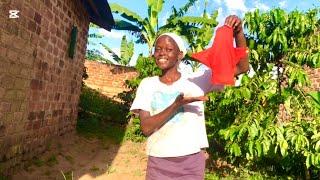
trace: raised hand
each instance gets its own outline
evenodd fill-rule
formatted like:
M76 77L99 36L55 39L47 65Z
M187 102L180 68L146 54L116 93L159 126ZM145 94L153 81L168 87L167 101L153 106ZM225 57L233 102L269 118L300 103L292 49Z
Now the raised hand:
M225 20L225 23L224 24L233 28L234 29L234 33L237 34L238 34L238 33L243 31L242 25L242 21L241 20L238 16L234 15L232 15L228 16Z
M208 97L206 96L190 97L185 96L183 93L180 93L175 100L175 104L176 102L179 106L183 105L197 101L204 101L208 100Z

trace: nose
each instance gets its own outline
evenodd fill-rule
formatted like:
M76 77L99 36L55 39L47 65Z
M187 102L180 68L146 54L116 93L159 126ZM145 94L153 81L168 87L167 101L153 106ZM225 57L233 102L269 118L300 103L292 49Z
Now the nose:
M164 49L160 49L159 51L159 55L166 55L166 50Z

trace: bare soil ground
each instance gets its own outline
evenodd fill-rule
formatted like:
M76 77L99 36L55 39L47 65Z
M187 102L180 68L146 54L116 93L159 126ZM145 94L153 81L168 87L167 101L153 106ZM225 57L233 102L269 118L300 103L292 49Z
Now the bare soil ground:
M67 135L55 140L48 151L31 161L21 170L15 173L12 179L15 180L22 180L65 179L72 179L89 180L93 179L114 180L140 180L144 179L147 160L147 156L145 154L145 143L136 143L128 141L124 141L120 145L110 141L94 139L89 140L86 138L75 135Z

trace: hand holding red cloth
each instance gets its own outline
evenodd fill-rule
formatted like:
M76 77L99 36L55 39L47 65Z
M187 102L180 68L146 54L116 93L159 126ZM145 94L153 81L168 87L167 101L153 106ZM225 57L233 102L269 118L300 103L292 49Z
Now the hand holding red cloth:
M198 60L202 63L209 67L212 71L212 76L211 80L212 84L216 84L233 85L235 84L234 77L236 70L236 66L241 58L245 57L247 53L247 49L245 47L241 47L235 48L233 45L233 29L226 25L222 26L217 29L213 44L210 48L200 52L192 54L193 58Z

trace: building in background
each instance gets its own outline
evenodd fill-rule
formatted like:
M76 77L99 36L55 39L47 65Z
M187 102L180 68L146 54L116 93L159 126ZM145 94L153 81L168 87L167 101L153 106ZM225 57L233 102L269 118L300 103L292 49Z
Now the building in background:
M51 138L75 131L76 125L79 97L80 93L89 25L92 22L110 31L114 22L107 0L33 0L29 1L19 0L6 0L0 2L0 173L8 174L12 173L13 168L46 150Z

